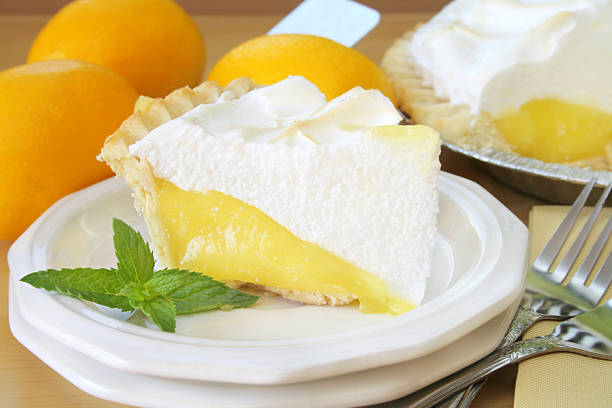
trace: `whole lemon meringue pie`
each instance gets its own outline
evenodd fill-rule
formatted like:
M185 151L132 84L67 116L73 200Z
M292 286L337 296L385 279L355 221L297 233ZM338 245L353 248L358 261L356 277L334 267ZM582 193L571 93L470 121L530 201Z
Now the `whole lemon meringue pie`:
M589 167L595 170L612 169L612 82L608 79L612 68L612 3L608 0L482 0L455 0L428 22L408 32L388 50L383 61L383 68L394 86L401 107L415 122L429 125L437 129L445 140L469 149L492 148L550 162Z

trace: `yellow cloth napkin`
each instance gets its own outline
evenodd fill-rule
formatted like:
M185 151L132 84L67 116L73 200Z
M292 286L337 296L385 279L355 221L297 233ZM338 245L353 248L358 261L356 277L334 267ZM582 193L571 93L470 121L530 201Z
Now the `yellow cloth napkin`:
M523 362L519 365L516 383L514 402L514 408L612 408L612 361L604 361L564 352L537 357ZM530 236L530 263L534 260L550 238L569 209L563 206L537 206L532 209L529 222ZM586 255L612 213L612 208L604 208L578 260L578 265ZM532 337L551 333L557 324L553 322L540 322L527 332L525 337ZM567 242L571 243L591 212L584 210ZM604 249L596 266L595 271L601 266L605 258L612 250L612 239L610 239ZM612 298L612 290L609 288L604 298L606 300ZM563 245L561 256L567 251L569 245Z

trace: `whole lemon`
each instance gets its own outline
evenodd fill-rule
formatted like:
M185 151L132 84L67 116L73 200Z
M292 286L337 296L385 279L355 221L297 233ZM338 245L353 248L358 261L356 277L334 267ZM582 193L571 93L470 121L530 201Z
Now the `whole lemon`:
M129 83L121 76L107 68L80 61L57 60L22 65L0 72L0 141L0 224L0 239L14 239L48 207L60 198L69 193L112 175L108 167L95 159L106 137L112 133L131 112L138 95Z
M317 85L329 100L356 86L361 86L367 89L378 89L395 103L395 97L392 87L382 71L373 61L357 51L326 38L311 35L297 34L278 34L258 37L245 42L234 48L219 60L210 73L208 79L216 81L223 87L233 79L246 76L259 84L272 84L284 79L291 75L301 75Z
M201 82L205 64L205 45L200 31L188 14L172 0L77 0L65 6L52 18L37 36L28 54L28 62L55 59L73 59L86 61L105 66L124 76L139 93L152 97L161 97L182 86L196 86Z

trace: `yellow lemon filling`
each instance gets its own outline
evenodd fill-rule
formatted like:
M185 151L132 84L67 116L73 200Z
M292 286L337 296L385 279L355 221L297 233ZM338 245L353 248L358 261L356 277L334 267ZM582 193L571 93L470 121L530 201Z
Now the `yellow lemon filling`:
M601 155L605 150L606 144L612 141L612 114L598 109L569 103L554 99L535 99L526 103L517 111L511 111L503 113L495 122L497 127L508 143L514 146L516 152L521 155L531 157L549 162L570 162Z
M415 308L410 302L390 296L385 285L380 278L314 244L301 240L260 210L232 197L216 191L209 191L205 193L185 191L164 179L156 179L159 195L159 210L169 243L167 262L173 267L179 267L201 272L220 280L235 280L254 283L266 286L299 291L321 293L334 296L344 296L351 294L358 298L363 313L380 313L399 314Z

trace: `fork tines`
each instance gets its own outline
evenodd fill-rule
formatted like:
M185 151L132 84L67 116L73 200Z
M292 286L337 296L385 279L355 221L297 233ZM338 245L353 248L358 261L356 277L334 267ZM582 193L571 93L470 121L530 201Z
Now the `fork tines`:
M553 235L550 240L534 262L533 267L540 271L549 271L553 263L585 205L586 201L596 182L595 178L591 179L586 185ZM592 212L570 248L554 271L547 276L547 280L559 285L565 279L574 264L590 233L612 188L612 184L608 184L599 198ZM582 292L585 287L585 283L594 267L612 231L612 217L610 217L595 243L568 285ZM608 254L606 259L590 286L598 295L603 293L612 281L612 254ZM586 296L588 293L580 293Z

